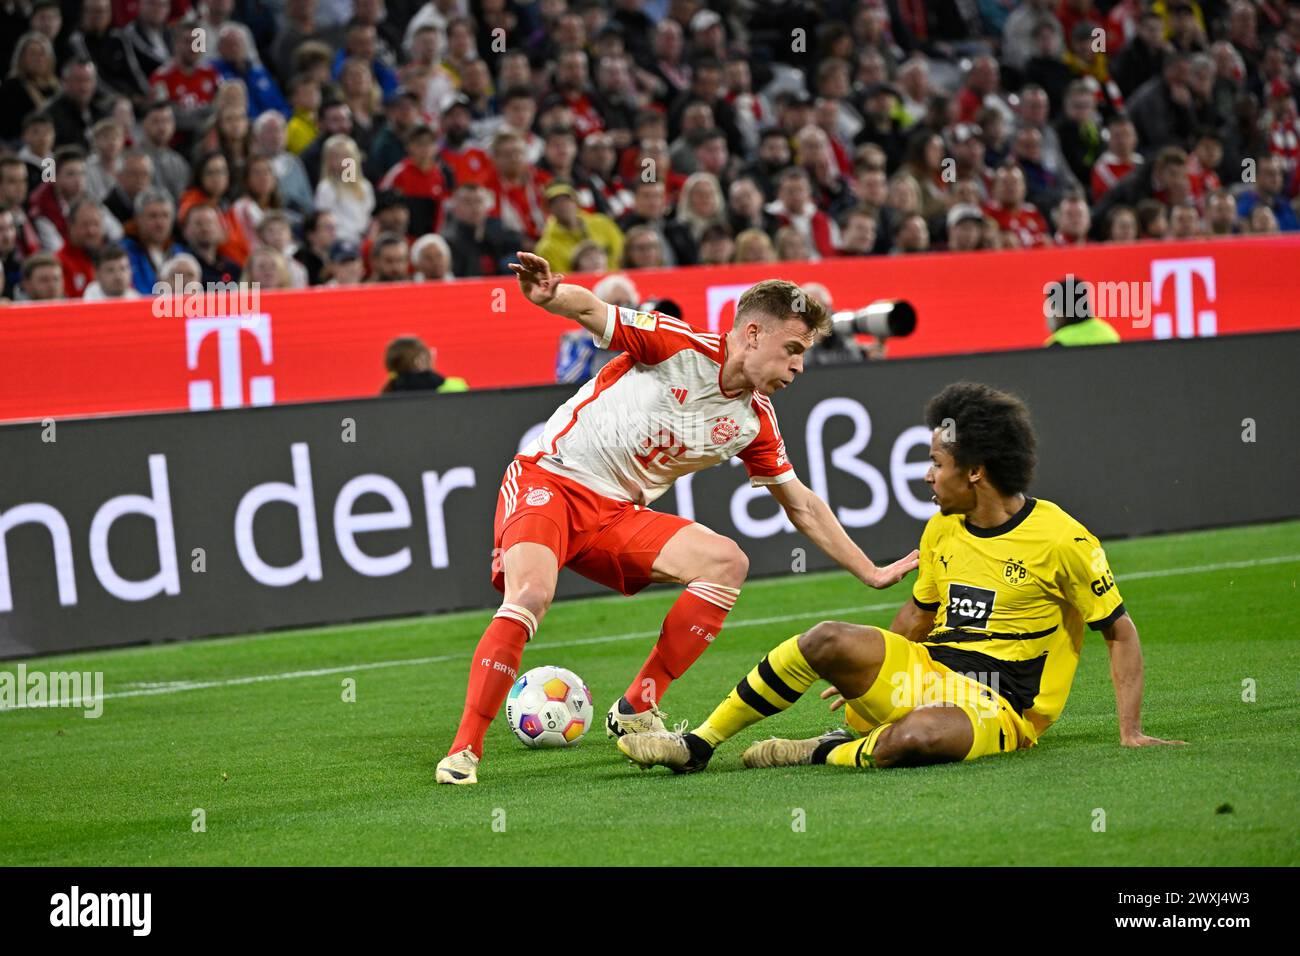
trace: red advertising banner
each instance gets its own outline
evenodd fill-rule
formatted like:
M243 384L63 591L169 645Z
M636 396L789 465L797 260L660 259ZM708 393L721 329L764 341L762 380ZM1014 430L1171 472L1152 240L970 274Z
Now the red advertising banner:
M207 408L358 397L377 394L385 378L383 348L395 335L417 334L436 350L436 368L445 375L462 376L476 389L552 383L559 337L574 326L527 303L509 276L444 283L409 283L263 293L253 309L228 315L189 308L190 315L158 316L160 302L13 304L0 312L0 420ZM629 273L642 298L671 298L684 308L686 321L709 330L729 329L737 297L752 283L773 276L826 285L838 310L861 308L873 300L903 298L915 305L919 324L911 337L890 339L888 353L892 358L1030 348L1042 345L1048 333L1043 315L1044 287L1070 273L1094 285L1096 308L1126 340L1179 338L1300 328L1295 302L1300 268L1300 236L1285 236L984 253L851 258L809 263L646 270ZM573 279L591 286L595 276Z

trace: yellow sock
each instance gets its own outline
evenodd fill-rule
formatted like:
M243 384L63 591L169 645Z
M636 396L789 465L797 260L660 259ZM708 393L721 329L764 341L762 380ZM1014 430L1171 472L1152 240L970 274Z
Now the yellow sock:
M754 723L789 708L819 678L798 649L798 635L787 640L771 651L736 687L693 734L715 747Z
M864 768L875 767L873 753L880 735L889 724L882 724L871 730L865 737L837 745L825 755L824 763L831 765Z

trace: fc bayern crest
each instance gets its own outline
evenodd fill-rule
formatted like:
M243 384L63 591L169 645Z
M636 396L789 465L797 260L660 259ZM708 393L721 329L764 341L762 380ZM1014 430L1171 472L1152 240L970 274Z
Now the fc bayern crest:
M718 420L713 426L711 432L711 437L714 444L723 444L735 438L739 431L739 427L733 418L725 417Z
M525 504L529 506L540 506L544 505L550 501L552 497L552 492L546 488L542 487L540 488L531 488L525 497Z

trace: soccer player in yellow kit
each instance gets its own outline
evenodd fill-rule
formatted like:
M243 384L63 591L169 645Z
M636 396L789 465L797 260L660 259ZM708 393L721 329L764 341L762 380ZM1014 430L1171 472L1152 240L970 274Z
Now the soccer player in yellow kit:
M1027 495L1036 460L1036 442L1027 408L1019 398L978 383L950 384L926 406L926 419L932 433L931 464L926 476L940 510L925 527L914 594L897 613L889 630L829 620L785 641L763 658L696 731L688 734L654 733L619 738L619 748L641 766L665 765L679 773L703 770L719 744L761 719L787 709L820 678L833 684L821 697L835 697L831 710L847 704L846 721L861 737L844 729L806 740L770 739L753 744L741 757L748 768L816 764L882 768L959 761L1031 747L1062 712L1074 676L1086 626L1105 637L1115 689L1121 743L1126 746L1178 744L1144 734L1141 727L1143 663L1139 639L1097 538L1059 506Z

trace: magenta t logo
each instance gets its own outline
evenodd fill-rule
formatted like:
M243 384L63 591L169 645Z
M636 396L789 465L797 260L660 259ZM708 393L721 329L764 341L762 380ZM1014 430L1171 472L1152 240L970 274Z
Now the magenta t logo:
M244 380L241 357L241 333L251 333L257 341L263 363L269 367L272 361L271 319L269 314L259 313L238 316L186 318L187 367L192 371L197 369L199 351L205 339L216 334L219 373L220 407L228 408L244 406ZM196 379L189 382L189 406L191 410L207 410L215 407L213 382L206 379ZM274 385L272 375L251 376L249 383L249 405L268 405L274 403Z

